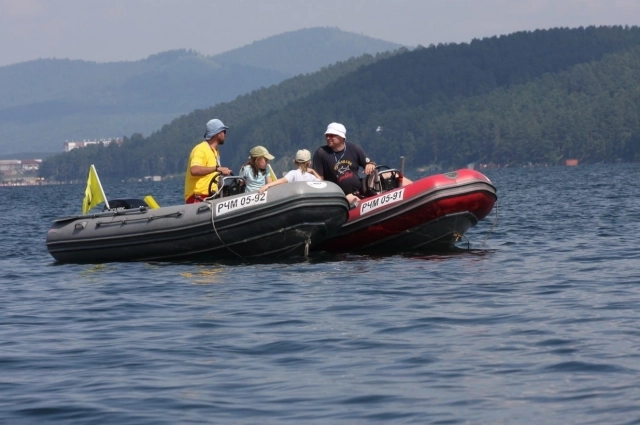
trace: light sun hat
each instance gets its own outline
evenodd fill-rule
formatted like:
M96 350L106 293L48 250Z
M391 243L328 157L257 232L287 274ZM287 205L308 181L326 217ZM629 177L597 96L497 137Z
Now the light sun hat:
M337 135L341 137L346 139L346 129L344 125L336 122L333 122L328 125L325 135L330 134Z
M295 157L295 161L298 162L306 162L311 160L311 154L309 150L305 149L300 149L302 150L298 150Z
M273 160L275 157L269 153L267 149L265 147L261 146L256 146L250 150L250 155L249 159L253 157L264 157L269 160Z
M204 140L210 140L214 136L219 133L228 129L229 127L225 126L221 120L217 119L213 119L208 121L206 125L206 132L204 135Z

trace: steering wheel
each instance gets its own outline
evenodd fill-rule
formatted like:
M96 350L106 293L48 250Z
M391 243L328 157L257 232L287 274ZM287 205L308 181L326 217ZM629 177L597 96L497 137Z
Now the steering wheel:
M214 172L208 186L208 191L209 197L213 196L217 192L212 192L212 187L214 184L218 184L217 179L218 181L218 177L223 173L219 172ZM220 189L220 187L217 188Z

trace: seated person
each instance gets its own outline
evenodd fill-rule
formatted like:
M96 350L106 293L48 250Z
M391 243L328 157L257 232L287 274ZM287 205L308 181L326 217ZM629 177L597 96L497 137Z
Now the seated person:
M191 152L188 162L185 178L185 186L184 197L186 203L192 203L201 202L209 196L209 186L215 172L224 175L230 175L232 172L229 168L220 166L220 154L217 147L225 143L227 128L220 119L211 119L206 126L206 132L204 136L204 141L195 146ZM217 183L213 183L211 187L212 192L216 192L218 189Z
M329 124L325 133L326 145L318 148L313 157L314 168L324 180L331 181L339 185L351 203L356 198L361 198L366 195L362 192L362 183L358 171L361 166L367 176L374 172L376 165L366 154L360 146L350 142L347 146L346 139L346 126L335 122ZM408 179L403 179L403 186L412 182Z
M309 151L305 149L297 151L294 161L293 161L296 166L296 169L289 171L284 177L268 183L263 186L258 191L262 193L271 187L282 184L299 181L318 181L322 180L316 171L310 168L311 162L311 155Z
M240 171L239 176L245 180L247 193L248 192L258 191L263 186L268 183L271 183L271 178L266 170L269 161L274 159L274 156L269 153L267 149L261 146L257 146L250 150L250 155L247 163L244 164Z

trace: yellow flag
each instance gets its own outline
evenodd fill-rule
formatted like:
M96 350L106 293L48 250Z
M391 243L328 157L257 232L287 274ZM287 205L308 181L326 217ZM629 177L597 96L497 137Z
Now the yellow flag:
M85 192L85 196L83 200L82 211L84 215L90 210L101 202L105 202L108 209L109 206L105 196L97 174L97 172L93 164L92 164L90 168L89 175Z
M268 171L269 177L270 177L272 182L274 182L278 179L277 178L270 164L267 164Z

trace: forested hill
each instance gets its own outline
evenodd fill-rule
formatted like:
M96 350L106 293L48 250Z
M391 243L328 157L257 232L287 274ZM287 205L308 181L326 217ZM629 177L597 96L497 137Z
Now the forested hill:
M304 29L273 36L216 56L205 56L195 51L183 49L159 53L139 61L102 63L63 59L42 59L0 67L0 154L32 151L61 151L65 140L98 139L123 136L138 132L148 135L179 115L234 99L238 96L263 87L267 87L303 73L315 72L325 66L365 54L374 54L400 48L397 44L331 28L325 27ZM212 38L212 43L219 35L202 35Z
M108 178L121 178L183 173L189 151L203 136L206 122L213 117L222 117L226 125L236 127L254 118L285 107L294 101L322 89L332 82L366 65L392 56L405 50L401 49L396 52L381 53L375 56L367 55L330 65L315 73L307 75L302 75L286 80L278 85L260 89L239 97L232 102L222 103L210 108L196 110L189 114L180 116L145 139L139 132L125 138L121 146L111 143L108 147L92 146L60 154L46 159L40 169L40 175L54 180L74 180L85 174L84 168L92 163L100 166L100 176Z
M396 166L399 156L404 155L409 166L432 164L455 167L478 161L502 164L527 163L556 163L564 158L577 158L586 161L640 160L640 29L636 27L589 27L585 28L540 30L484 39L460 44L445 44L407 51L360 67L301 97L286 95L282 84L267 95L263 90L236 101L186 115L147 138L132 137L119 147L86 149L46 160L42 168L43 177L62 179L83 178L90 163L96 163L101 175L124 177L184 172L188 152L199 139L207 119L218 116L231 126L223 152L224 163L237 170L253 145L264 144L278 159L288 161L298 148L314 149L324 142L322 135L328 122L339 121L347 126L348 140L360 143L377 162ZM268 103L272 108L254 108L242 113L235 102ZM288 168L289 164L279 162L278 167Z

